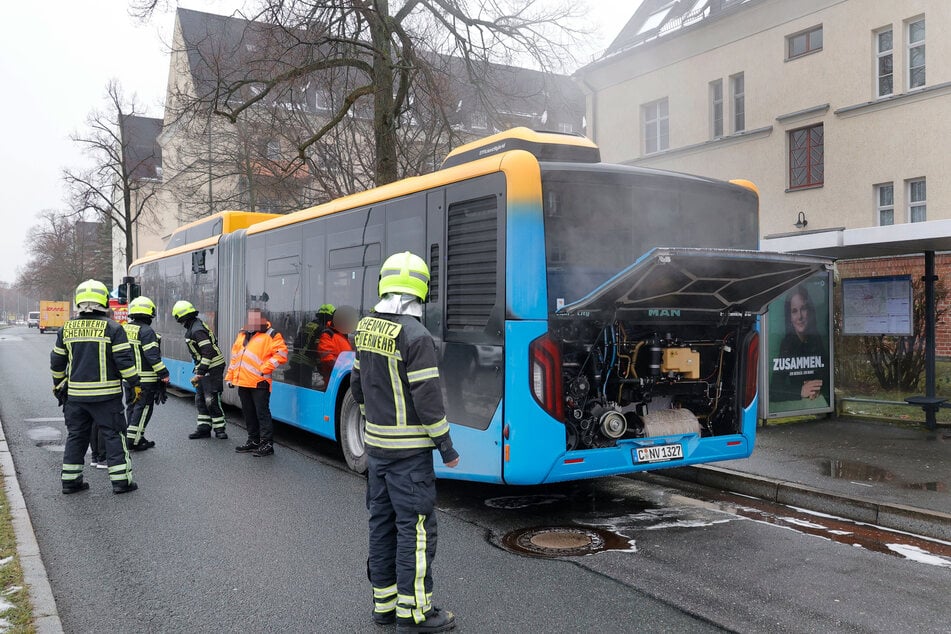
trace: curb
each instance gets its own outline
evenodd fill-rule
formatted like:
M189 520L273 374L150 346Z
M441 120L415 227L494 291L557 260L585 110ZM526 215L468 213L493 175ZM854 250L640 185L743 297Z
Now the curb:
M0 469L3 475L17 546L17 552L33 611L33 623L38 634L63 634L63 628L29 514L17 479L15 467L3 430L3 424L0 420Z
M951 541L951 514L898 504L884 503L860 497L840 495L809 486L708 465L693 467L681 467L664 470L661 475L695 484L729 491L763 499L775 503L802 508L895 530Z

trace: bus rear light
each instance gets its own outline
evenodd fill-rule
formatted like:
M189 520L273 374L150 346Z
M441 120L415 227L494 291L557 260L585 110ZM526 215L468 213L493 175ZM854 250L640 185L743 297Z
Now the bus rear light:
M747 339L745 358L745 365L742 402L744 408L749 407L753 401L757 393L758 362L759 358L759 338L758 333L753 332Z
M741 441L737 440L735 441L729 441L726 443L728 447L729 446L737 446L741 444Z
M561 371L561 356L557 344L546 334L532 341L529 348L532 393L540 405L552 416L560 421L564 421L564 402Z
M581 458L570 458L572 459L568 459L564 460L564 464L574 464L583 463L585 459Z

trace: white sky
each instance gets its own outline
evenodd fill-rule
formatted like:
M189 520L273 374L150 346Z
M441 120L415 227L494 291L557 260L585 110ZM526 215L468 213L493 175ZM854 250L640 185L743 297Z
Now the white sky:
M0 28L0 85L4 93L0 103L0 282L14 283L17 269L27 262L24 243L28 229L36 223L36 214L46 209L65 209L65 191L60 177L64 168L79 168L85 160L68 136L81 131L89 111L102 107L106 83L117 78L127 96L134 94L148 116L161 117L168 72L167 44L173 25L173 12L157 13L147 25L129 16L127 0L49 0L39 3L21 1L5 3ZM578 57L585 61L610 43L643 0L589 0L589 18L598 31L591 37L592 52ZM179 6L228 15L245 3L241 0L183 0Z

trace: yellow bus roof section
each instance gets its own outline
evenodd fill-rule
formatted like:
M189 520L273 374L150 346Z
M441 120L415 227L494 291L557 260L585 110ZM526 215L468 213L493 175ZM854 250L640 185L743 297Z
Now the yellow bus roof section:
M280 215L268 213L231 210L227 210L204 217L179 226L173 231L172 235L187 229L201 225L219 218L222 218L222 233L229 233L241 229L245 229L252 225L262 221L271 219Z
M385 185L351 195L254 225L247 230L249 235L301 222L322 216L388 201L423 191L499 171L503 155L494 155L487 158L466 163L454 168L440 170L429 174L404 179Z
M216 246L221 236L217 235L194 242L185 244L165 251L150 251L148 254L137 259L131 263L130 268L142 264L152 261L179 254L198 250L204 248Z
M540 161L550 161L595 163L600 162L600 151L597 145L587 138L576 134L532 130L526 127L516 127L463 145L451 151L442 164L443 169L453 167L469 161L475 160L499 153L519 149L525 150L533 154Z

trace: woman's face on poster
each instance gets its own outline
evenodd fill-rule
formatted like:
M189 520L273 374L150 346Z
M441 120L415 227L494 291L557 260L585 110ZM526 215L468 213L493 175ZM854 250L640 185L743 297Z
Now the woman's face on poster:
M802 339L806 336L810 318L811 319L809 306L804 297L800 294L796 294L791 298L790 307L790 321L796 334Z

